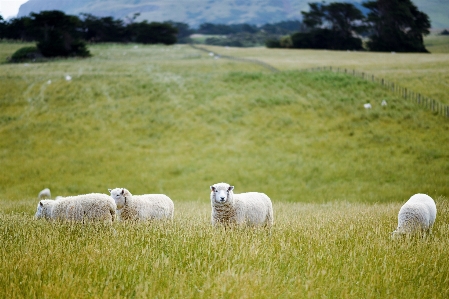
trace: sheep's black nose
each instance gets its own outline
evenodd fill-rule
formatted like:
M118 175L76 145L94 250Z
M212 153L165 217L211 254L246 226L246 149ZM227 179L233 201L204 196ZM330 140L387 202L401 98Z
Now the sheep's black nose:
M225 197L220 197L222 202L223 201L225 200Z

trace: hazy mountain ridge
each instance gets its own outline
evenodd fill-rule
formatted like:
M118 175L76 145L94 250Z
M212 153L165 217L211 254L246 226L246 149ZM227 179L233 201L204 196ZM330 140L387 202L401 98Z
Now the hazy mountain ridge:
M19 7L18 17L26 16L33 12L38 12L44 10L61 10L68 14L89 13L98 16L112 16L116 18L122 18L130 17L136 13L140 13L138 20L156 21L160 22L169 20L186 23L194 27L206 22L228 24L244 23L259 24L273 23L293 19L301 19L301 10L308 10L308 2L320 2L307 0L244 0L185 0L181 1L169 0L137 0L133 1L119 0L106 1L102 0L30 0ZM414 2L420 10L428 14L432 22L432 28L449 28L449 15L445 12L449 11L449 1L433 0L415 0ZM340 1L345 2L363 3L364 0Z

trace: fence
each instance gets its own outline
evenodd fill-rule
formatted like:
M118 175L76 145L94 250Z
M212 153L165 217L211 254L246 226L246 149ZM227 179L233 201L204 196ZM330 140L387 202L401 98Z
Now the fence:
M383 78L375 77L374 75L347 69L345 68L337 68L330 66L328 67L320 67L307 69L304 71L332 71L346 74L361 78L378 84L392 92L401 95L404 99L408 99L432 111L432 112L449 118L449 106L441 103L433 99L431 99L408 89L400 86L396 83L386 80ZM257 64L273 72L278 72L279 70L269 64L253 59L240 58L231 56L217 54L205 48L190 44L192 48L209 53L213 53L215 56L227 59Z
M404 98L413 101L438 115L442 115L449 119L449 106L441 103L433 99L426 97L421 94L408 89L401 86L396 83L386 80L383 78L375 77L374 75L347 69L341 68L337 68L331 66L327 67L319 67L315 68L307 69L307 71L331 71L339 73L343 73L379 84L383 87L394 93L398 94Z

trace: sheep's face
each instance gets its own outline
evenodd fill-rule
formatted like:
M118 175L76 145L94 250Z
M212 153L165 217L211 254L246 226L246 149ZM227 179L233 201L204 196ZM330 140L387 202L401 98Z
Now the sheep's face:
M54 200L40 200L37 206L37 210L35 215L35 219L40 219L44 218L45 219L49 219L50 217L51 209L51 205L53 201Z
M211 192L211 200L212 204L223 204L231 202L233 199L233 195L232 190L233 192L234 187L224 183L219 183L221 184L217 184L210 186Z
M108 189L111 194L112 199L115 201L116 205L118 210L122 209L126 203L127 199L129 199L129 195L130 195L129 191L123 188L116 188L114 189Z

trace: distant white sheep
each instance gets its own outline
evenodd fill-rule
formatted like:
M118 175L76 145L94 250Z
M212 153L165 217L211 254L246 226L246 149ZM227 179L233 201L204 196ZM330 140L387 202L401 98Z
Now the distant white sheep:
M41 190L38 195L38 198L41 199L50 199L51 197L51 193L49 188L44 188L46 189Z
M172 200L167 196L163 194L132 195L126 188L116 188L114 189L108 189L111 194L112 199L116 202L117 210L121 220L147 220L166 219L170 220L173 219L174 211L174 205Z
M371 109L372 107L370 103L366 103L365 105L364 103L364 108L367 109Z
M387 104L386 100L382 100L381 105L382 106L387 106Z
M436 218L437 210L434 200L429 196L425 194L415 194L402 206L398 214L398 227L393 233L393 238L402 235L409 235L417 233L430 233Z
M233 193L234 187L226 183L218 183L210 186L211 192L210 197L212 209L211 218L212 224L239 225L258 226L263 225L270 228L273 224L273 212L272 203L269 197L265 193L252 192L237 194Z
M36 219L45 218L43 219L52 220L78 222L86 223L84 222L102 221L108 223L112 223L116 217L116 206L114 201L107 194L92 193L83 195L73 196L58 198L58 200L41 200L38 204L35 216Z

